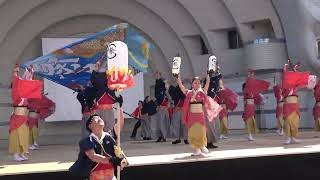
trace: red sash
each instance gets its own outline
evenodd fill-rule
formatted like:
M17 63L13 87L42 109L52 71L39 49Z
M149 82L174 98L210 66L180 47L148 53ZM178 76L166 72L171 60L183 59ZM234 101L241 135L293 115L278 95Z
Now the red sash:
M28 116L25 116L12 114L10 118L9 127L9 133L10 133L14 130L18 128L24 123L28 121Z

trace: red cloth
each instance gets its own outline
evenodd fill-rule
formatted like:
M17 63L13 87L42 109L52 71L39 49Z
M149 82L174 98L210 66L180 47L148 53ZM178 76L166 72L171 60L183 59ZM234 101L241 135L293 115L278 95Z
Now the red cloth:
M238 95L231 90L227 88L222 89L224 90L219 91L219 96L226 105L227 109L232 110L232 111L237 107L238 103L237 104L238 99ZM221 100L220 101L221 103Z
M173 109L175 108L169 107L168 110L168 112L170 120L172 119L173 113Z
M113 169L113 165L110 163L105 164L103 163L99 163L97 167L93 170L93 172L96 171L109 169Z
M255 116L255 109L254 104L245 104L244 109L243 116L241 117L245 120L247 120L247 119Z
M291 113L296 112L297 112L297 113L300 118L300 113L299 104L297 103L285 103L283 106L283 114L284 118L287 118Z
M203 91L199 91L195 97L196 102L202 102L204 106L204 111L206 112L198 113L191 113L190 110L190 105L191 99L193 95L193 91L189 90L186 95L186 97L184 103L183 110L182 119L185 125L189 128L196 122L201 124L206 127L205 118L205 113L209 121L213 121L214 118L217 117L222 109L222 107L217 104L212 98L206 95Z
M54 113L55 107L55 103L45 96L43 95L41 99L38 103L37 107L37 111L39 112L40 119L44 119L48 117L52 114Z
M18 98L31 98L40 99L41 97L42 89L43 85L43 81L39 80L24 80L18 77L19 76L14 76L12 90L12 95L13 99Z
M320 107L319 106L315 106L313 110L314 119L317 120L319 117L320 119Z
M255 96L259 94L267 91L270 83L268 81L255 79L253 78L248 78L246 82L246 85L244 89L244 93L253 94L251 95Z
M12 114L10 118L9 127L9 133L10 133L14 130L18 128L24 123L28 121L28 116L25 116Z
M279 118L282 114L283 116L283 105L282 107L278 106L276 108L276 118Z
M309 72L298 72L284 71L283 73L282 84L282 88L288 90L286 89L300 88L304 87L308 84L309 74L310 76Z
M279 85L275 85L273 88L274 94L277 101L278 102L283 100L282 95L282 91L280 86Z
M296 88L292 88L290 89L283 89L283 92L282 90L283 97L294 96L298 96L298 89ZM290 95L291 90L292 92Z
M169 103L168 98L165 98L160 105L162 106L166 106L167 107Z
M12 96L13 106L28 106L28 99L25 98L13 97Z
M316 102L320 102L320 84L319 81L314 90L314 97L316 101Z
M223 118L228 116L228 113L226 109L224 108L223 107L219 114L219 119L222 120L223 120Z
M133 113L131 115L137 118L140 118L141 116L141 108L139 107L137 107Z
M89 115L89 116L96 111L97 107L95 104L94 104L91 110L87 107L84 109L83 114L85 115Z
M40 117L28 117L28 119L27 123L29 127L30 128L37 127L38 129L38 124L40 119L38 118Z
M106 92L98 101L99 106L100 105L107 104L113 104L114 102L114 101Z
M184 99L180 99L177 105L177 107L182 108L184 103Z

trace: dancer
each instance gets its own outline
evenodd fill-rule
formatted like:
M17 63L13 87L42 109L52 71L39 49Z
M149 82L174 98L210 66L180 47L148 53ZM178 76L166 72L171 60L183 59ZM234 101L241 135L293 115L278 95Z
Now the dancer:
M150 96L146 96L143 103L141 111L141 119L142 132L143 140L151 140L152 138L151 118L150 115L153 110L154 107L152 105L152 100Z
M262 80L258 80L254 78L255 74L253 70L249 70L248 75L248 77L245 83L243 83L242 90L243 88L244 98L244 111L243 116L242 116L245 123L246 130L248 134L247 138L248 138L249 141L254 141L252 134L258 133L259 131L256 125L255 112L255 105L259 105L263 102L262 101L261 93L267 91L269 86L269 82Z
M220 126L220 139L227 139L228 129L228 110L230 110L232 111L237 107L238 95L229 89L225 87L220 91L219 92L219 103L222 108L223 108L219 114Z
M14 110L10 118L9 127L9 153L13 154L13 160L18 161L22 161L30 159L24 155L28 152L29 142L29 128L27 125L29 111L27 107L28 106L28 102L27 98L41 98L42 85L43 85L42 81L32 80L24 80L18 76L19 67L17 63L13 73L12 92L12 98ZM26 69L23 79L30 79L33 73Z
M157 122L156 131L157 138L156 142L166 142L166 139L168 136L170 121L169 112L168 110L170 105L168 93L167 94L168 85L164 79L163 80L162 76L160 72L156 72L155 94L156 99L159 106L158 113L158 118L159 118Z
M171 124L172 136L176 138L176 140L171 143L173 144L177 144L181 143L181 139L185 141L183 142L188 145L187 134L187 130L185 126L182 121L182 113L185 96L183 92L180 89L178 85L174 86L175 85L171 85L169 89L169 93L174 102L174 111L172 117Z
M29 149L31 150L35 150L39 149L38 138L39 140L39 124L41 120L43 120L53 114L55 109L55 103L48 98L47 99L46 95L42 95L41 99L28 99L28 104L29 114L28 123L30 134L29 142L30 144Z
M320 131L320 82L318 79L318 82L315 88L314 89L314 97L316 101L315 106L314 104L313 112L315 123L315 128L314 126L315 131Z
M115 121L113 108L113 104L117 102L122 106L123 100L121 95L117 96L115 95L115 91L108 88L107 78L106 73L106 68L100 66L99 60L96 64L96 68L97 69L92 72L91 81L92 84L95 92L94 94L95 106L96 113L105 121L105 125L104 129L106 132L113 131L113 129L116 123Z
M283 101L282 90L280 85L276 84L275 79L274 77L274 85L273 89L274 93L277 103L276 110L277 126L277 135L278 133L281 137L284 133L283 132L284 125L283 114L283 106L284 102Z
M307 86L312 86L311 84L309 85L308 84L310 76L309 72L298 72L298 67L299 63L293 66L290 60L288 60L288 64L285 64L284 69L282 81L282 93L284 98L283 113L284 118L285 122L284 130L287 137L285 144L291 144L298 143L297 137L299 129L300 115L299 103L298 98L298 90ZM293 71L288 71L289 66L293 67Z
M114 180L114 171L118 165L122 168L128 166L128 162L125 156L120 148L116 146L116 143L113 137L108 133L104 131L104 122L96 113L95 115L90 116L86 123L87 130L91 133L89 136L81 140L79 144L80 150L77 161L71 166L69 170L72 175L90 179L91 180L98 180L102 179L109 180Z
M218 93L223 87L222 75L219 70L220 69L218 66L216 56L210 56L209 59L209 65L208 69L210 80L208 88L203 89L208 95L210 97L216 102L218 103L219 101ZM210 120L206 117L207 128L208 126L207 135L207 139L208 141L207 148L217 148L219 147L213 144L213 143L217 143L219 138L219 133L216 127L216 123L217 123L216 119L214 120ZM205 83L203 84L206 84L206 80Z
M210 151L206 148L207 140L206 135L206 131L205 112L209 116L209 120L213 120L213 118L217 117L218 113L221 111L221 107L208 96L206 94L201 87L200 77L196 77L192 79L192 91L185 88L181 81L180 77L179 75L177 81L181 91L187 96L184 102L183 111L183 121L188 129L188 140L192 147L195 151L193 155L199 155L202 153L207 153ZM205 87L209 86L209 76L207 76L207 82Z
M130 137L131 138L135 140L136 138L136 136L138 129L141 125L141 112L143 105L143 101L139 101L138 104L137 108L135 110L131 115L139 120L135 123L134 128Z
M82 118L81 133L82 138L86 137L90 134L89 133L86 129L86 122L88 118L92 115L96 113L96 105L94 105L94 97L95 91L93 87L87 86L89 87L84 88L82 87L79 89L78 90L77 99L81 105Z

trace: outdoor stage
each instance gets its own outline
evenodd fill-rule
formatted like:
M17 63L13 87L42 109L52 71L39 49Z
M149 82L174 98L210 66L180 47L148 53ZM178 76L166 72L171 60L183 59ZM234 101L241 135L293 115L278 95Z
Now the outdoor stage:
M205 156L191 157L192 150L189 146L184 144L172 145L170 141L163 143L156 143L153 141L130 141L123 143L122 147L129 159L130 167L126 168L122 173L122 179L171 179L216 179L220 178L227 179L281 179L320 178L320 138L315 137L320 133L312 132L304 132L299 135L301 141L299 144L289 145L283 145L284 137L279 136L274 133L263 133L255 136L256 141L250 142L246 140L244 135L233 135L228 139L219 142L219 148L213 150ZM75 145L49 145L47 146L41 146L40 150L30 152L30 156L31 160L20 163L13 162L5 149L1 149L0 156L0 179L27 179L31 178L38 179L42 178L51 179L61 178L64 179L77 179L68 176L66 171L77 157L78 147Z

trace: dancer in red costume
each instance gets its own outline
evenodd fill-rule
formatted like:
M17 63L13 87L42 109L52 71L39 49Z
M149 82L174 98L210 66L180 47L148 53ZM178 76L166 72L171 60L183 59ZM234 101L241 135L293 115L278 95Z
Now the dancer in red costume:
M259 131L256 125L255 114L255 105L259 105L262 103L262 99L261 94L262 93L268 90L269 84L269 82L263 80L259 80L255 79L255 75L254 71L250 70L248 74L248 77L246 81L243 85L244 101L244 111L243 116L242 116L245 123L246 130L248 134L248 140L250 141L254 141L252 134L257 133Z
M285 64L282 81L282 87L283 91L282 92L284 100L283 111L284 118L285 122L285 128L284 126L286 137L287 135L287 141L286 139L285 144L291 144L296 143L298 142L297 137L299 127L300 117L300 113L298 97L298 90L307 86L309 86L308 84L310 76L309 72L299 72L297 71L298 67L298 63L294 67L292 72L288 70L290 64L292 66L291 62L289 59L288 64Z

